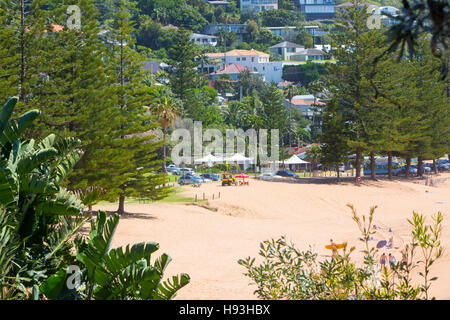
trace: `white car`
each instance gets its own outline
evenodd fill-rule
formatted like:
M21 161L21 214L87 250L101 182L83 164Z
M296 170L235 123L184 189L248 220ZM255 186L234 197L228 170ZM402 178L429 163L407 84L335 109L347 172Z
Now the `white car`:
M202 181L203 183L212 182L212 180L211 179L200 176L199 177Z
M182 175L194 175L195 173L195 171L193 169L189 168L182 168L178 171L179 173L177 174Z
M271 180L275 178L282 178L281 176L273 174L274 173L263 173L258 177L262 180Z

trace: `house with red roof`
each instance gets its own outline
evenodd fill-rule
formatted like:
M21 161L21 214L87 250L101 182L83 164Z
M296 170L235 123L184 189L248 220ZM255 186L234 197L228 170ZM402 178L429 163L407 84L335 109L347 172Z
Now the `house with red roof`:
M291 101L287 99L284 101L287 108L292 107L299 109L303 113L305 117L306 117L310 119L314 116L313 106L317 106L324 105L325 103L313 95L298 95L293 97Z
M219 70L210 74L211 80L215 81L217 77L224 74L229 74L227 75L231 76L232 80L238 80L238 77L240 73L246 70L248 71L254 76L260 75L259 73L246 67L236 63L232 63Z
M247 68L261 75L263 80L267 82L273 82L278 83L282 81L282 62L280 61L270 62L270 54L253 49L249 50L239 49L235 49L227 52L210 53L206 53L203 55L208 61L208 63L203 65L199 65L199 69L203 68L202 72L210 74L217 73L220 69L224 69L231 64L237 64Z

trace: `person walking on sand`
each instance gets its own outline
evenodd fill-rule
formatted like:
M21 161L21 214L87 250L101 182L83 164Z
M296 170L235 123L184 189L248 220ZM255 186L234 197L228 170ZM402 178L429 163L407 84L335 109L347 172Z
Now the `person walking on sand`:
M387 258L385 254L386 253L383 253L380 258L380 263L383 271L386 267L386 262Z
M331 238L330 240L332 252L332 257L335 258L337 257L337 253L338 253L337 247L333 240Z
M395 265L396 261L395 257L389 253L389 258L390 268L393 269Z
M407 258L405 254L406 253L402 253L402 268L406 268L407 264Z

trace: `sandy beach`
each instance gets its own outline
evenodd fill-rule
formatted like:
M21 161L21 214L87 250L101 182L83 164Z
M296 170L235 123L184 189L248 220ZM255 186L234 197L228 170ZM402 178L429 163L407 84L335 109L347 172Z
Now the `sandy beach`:
M333 184L297 184L251 180L249 186L222 187L219 182L203 184L199 188L183 187L183 195L202 197L204 192L210 207L217 208L216 212L196 205L175 203L126 204L127 213L121 220L113 244L117 246L144 241L154 241L160 243L158 254L168 253L173 259L165 275L185 272L191 276L191 283L179 292L177 299L255 299L253 286L249 286L250 279L243 275L245 269L237 263L238 259L250 256L256 257L259 249L259 243L270 238L284 235L302 249L306 250L311 246L321 256L331 254L324 247L332 237L336 243L347 242L358 249L362 248L357 227L346 204L353 203L359 214L368 214L370 207L376 205L375 224L386 228L375 235L379 241L387 238L391 227L395 246L400 246L410 240L410 226L406 220L416 211L429 217L440 211L445 216L442 243L445 249L443 257L433 266L432 273L440 278L433 284L430 293L440 299L450 299L450 293L450 190L450 173L439 176L447 179L444 183L431 187L407 181L366 181L358 187L351 183ZM116 210L118 205L101 205L93 209ZM393 253L397 260L401 259L400 249L382 251ZM352 255L359 260L360 252Z

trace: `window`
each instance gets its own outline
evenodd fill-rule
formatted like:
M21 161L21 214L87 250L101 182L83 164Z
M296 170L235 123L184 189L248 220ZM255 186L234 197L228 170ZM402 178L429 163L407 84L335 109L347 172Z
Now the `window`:
M244 57L243 56L242 61L246 61L246 58Z
M235 60L240 61L240 58L239 57Z

